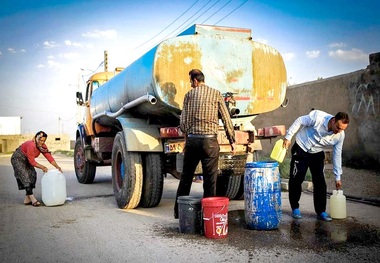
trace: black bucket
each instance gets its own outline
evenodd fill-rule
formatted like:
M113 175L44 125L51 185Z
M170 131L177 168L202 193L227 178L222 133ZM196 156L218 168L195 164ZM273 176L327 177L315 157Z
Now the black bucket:
M202 226L202 218L201 199L200 197L186 196L180 196L177 201L178 205L179 215L179 231L182 233L201 234Z

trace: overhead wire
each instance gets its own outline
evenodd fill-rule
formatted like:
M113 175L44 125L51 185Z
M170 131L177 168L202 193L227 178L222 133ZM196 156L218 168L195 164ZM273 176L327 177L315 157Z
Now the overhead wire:
M177 34L187 28L203 15L218 3L221 0L218 0L201 14L195 18L189 23L186 23L194 16L190 17L175 29L173 30L168 34L160 40L160 42L166 39L174 34L174 33ZM247 0L241 4L234 9L221 19L213 25L217 24L229 16L237 10L247 2L249 0ZM202 24L204 23L210 18L219 12L227 6L231 1L232 0L230 0L215 12L208 18L203 21ZM198 12L205 8L211 1L212 0L210 0L198 10Z
M225 16L214 24L215 25L216 25L222 21L226 18L233 13L247 2L249 1L247 0L241 4Z
M190 17L179 26L175 29L173 30L167 35L160 40L160 42L164 40L165 39L166 39L172 35L173 33L178 32L179 27L180 28L192 18L193 17ZM206 7L212 0L210 0L197 11L198 12ZM206 11L209 10L208 8Z
M194 16L201 11L207 7L212 0L210 0L206 3L187 19L183 22L177 27L168 34L159 40L158 42L161 42L166 39L181 32L192 24L217 4L221 0L218 0L209 7L199 15L195 19ZM192 4L179 16L172 22L165 27L158 33L149 39L133 48L132 50L135 50L145 45L157 37L174 24L181 18L191 10L200 0L197 0ZM244 5L249 0L246 0L230 12L212 25L216 25L225 19L233 13ZM225 8L233 0L229 0L210 16L200 23L203 24L209 20L215 15ZM191 18L191 22L187 23ZM99 64L98 68L101 66ZM83 75L82 78L84 81Z
M143 43L139 45L132 49L133 50L137 49L151 41L162 33L168 28L172 25L182 17L198 2L200 1L198 0L197 0L177 18L163 29L158 33Z
M189 23L183 27L182 28L182 29L178 31L181 32L185 29L189 27L191 25L198 19L208 11L220 1L221 0L219 0L212 5L206 10L197 17L194 19Z
M215 12L210 16L203 21L202 24L203 24L210 19L221 10L233 0L231 0L229 1L221 7Z

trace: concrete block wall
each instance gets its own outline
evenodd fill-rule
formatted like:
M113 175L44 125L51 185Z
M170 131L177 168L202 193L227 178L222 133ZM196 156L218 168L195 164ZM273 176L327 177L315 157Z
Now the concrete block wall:
M298 117L309 113L311 109L317 109L325 111L333 115L340 111L348 112L350 119L350 124L346 131L346 137L343 148L343 163L361 168L380 169L380 71L380 53L370 54L370 65L365 69L346 74L288 87L286 96L288 103L286 107L281 107L272 112L261 114L254 119L254 125L258 128L267 126L283 124L288 128L293 122ZM277 138L270 141L268 140L262 141L263 150L259 155L269 155Z
M24 134L20 135L0 135L0 153L9 153L13 152L25 141L33 139L34 134ZM70 136L67 134L49 134L46 143L48 149L52 152L59 150L66 151L70 151Z

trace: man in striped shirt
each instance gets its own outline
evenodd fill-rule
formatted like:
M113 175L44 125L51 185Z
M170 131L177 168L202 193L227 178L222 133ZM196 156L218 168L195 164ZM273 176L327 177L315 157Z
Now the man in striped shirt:
M180 129L185 135L186 140L184 150L183 172L181 178L177 191L174 210L174 217L178 219L178 206L177 201L179 196L186 196L190 194L193 176L199 161L201 161L203 174L203 181L204 197L212 197L216 195L216 183L218 172L219 146L217 138L220 117L223 123L226 134L231 146L231 152L235 154L235 139L234 128L227 108L221 93L217 90L205 85L205 78L203 73L198 69L194 69L189 72L190 81L192 89L185 96L180 121Z

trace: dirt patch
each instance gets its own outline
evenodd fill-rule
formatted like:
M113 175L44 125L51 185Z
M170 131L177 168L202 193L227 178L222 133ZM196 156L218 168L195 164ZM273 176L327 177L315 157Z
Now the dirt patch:
M343 173L341 177L342 185L342 189L345 195L355 197L375 200L380 201L380 171L376 171L361 169L356 169L345 167L343 167ZM328 192L332 192L335 188L335 179L332 172L332 167L326 167L326 180Z

